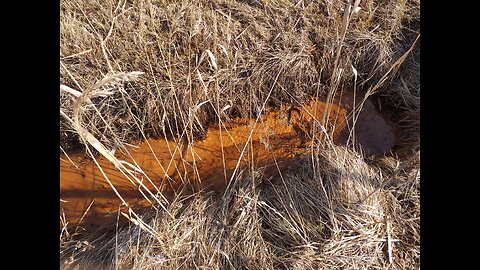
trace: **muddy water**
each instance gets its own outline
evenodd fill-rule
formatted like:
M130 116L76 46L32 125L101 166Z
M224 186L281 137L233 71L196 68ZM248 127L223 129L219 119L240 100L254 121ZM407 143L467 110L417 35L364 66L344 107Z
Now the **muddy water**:
M389 119L387 111L382 111L379 99L375 97L370 97L363 102L364 98L364 94L358 93L355 95L351 92L345 92L342 96L338 103L349 111L347 124L345 127L334 140L335 143L340 145L353 144L358 151L359 149L367 155L380 155L386 153L392 149L395 145L398 133L396 125ZM354 120L357 123L354 125Z
M114 154L118 159L137 164L144 171L145 175L139 175L146 187L154 193L161 191L167 198L172 196L181 184L186 182L193 183L192 187L222 192L230 179L238 163L240 169L246 170L263 168L262 173L266 178L276 175L284 169L294 157L307 152L311 137L314 122L322 123L328 133L332 135L337 143L346 143L352 121L347 119L354 106L352 96L345 95L342 99L332 103L328 103L315 99L302 106L285 108L269 111L255 124L255 120L236 120L220 128L217 124L209 128L205 139L191 143L149 139L129 149L130 156L120 153ZM65 155L60 158L60 177L61 213L71 226L79 224L87 230L94 230L108 223L110 227L115 223L121 203L98 167L92 160L81 155L70 155L71 162ZM358 117L353 138L368 153L380 154L389 150L395 143L393 124L380 114L372 101L366 100ZM142 195L139 189L145 193L145 189L134 185L110 162L103 157L98 157L97 161L108 178L128 204L138 211L151 204ZM322 132L317 132L317 138ZM240 157L245 146L244 154Z

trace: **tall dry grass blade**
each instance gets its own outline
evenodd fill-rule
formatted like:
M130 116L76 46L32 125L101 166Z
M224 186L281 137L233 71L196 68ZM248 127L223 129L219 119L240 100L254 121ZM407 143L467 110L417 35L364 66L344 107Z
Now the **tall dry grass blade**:
M212 52L208 49L206 50L205 51L209 57L210 61L211 64L214 70L216 71L218 68L216 61L216 59Z
M340 36L337 45L338 46L335 58L333 65L333 76L334 80L332 80L332 86L334 85L333 82L337 82L339 78L335 76L340 75L339 71L337 74L337 68L346 34L350 20L352 12L352 3L353 5L353 11L355 11L358 6L360 2L360 0L356 0L354 4L352 0L348 0L348 2L345 8L344 7L344 12L342 22L340 33ZM336 88L332 87L331 86L331 91Z
M95 201L95 197L86 209L82 215L78 223L80 223L78 224L82 223L83 220L86 215Z
M65 85L60 85L60 91L64 91L73 95L74 96L78 98L81 94L81 92L72 88L69 87Z
M383 84L388 78L391 72L395 72L402 64L411 52L415 47L416 44L420 37L419 33L408 50L400 57L396 60L393 64L378 81L376 84L368 89L367 94L368 95L374 94Z
M77 165L77 164L74 163L68 154L64 151L63 147L60 147L60 149L62 152L67 158L71 165L72 164L78 171L82 171L81 170ZM67 162L64 159L60 158L61 160Z
M391 235L391 228L390 223L387 218L386 220L386 224L387 238L387 247L389 264L392 266L393 266L393 249Z

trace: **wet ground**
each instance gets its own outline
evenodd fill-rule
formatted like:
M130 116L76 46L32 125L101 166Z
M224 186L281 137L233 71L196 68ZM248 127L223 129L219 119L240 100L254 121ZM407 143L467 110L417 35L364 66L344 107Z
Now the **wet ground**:
M328 133L336 144L351 144L366 155L381 155L391 150L396 141L396 127L379 109L376 98L370 98L363 102L361 95L356 96L351 93L343 94L341 99L336 98L333 102L317 99L313 99L301 106L284 107L266 112L256 124L254 119L238 119L220 126L216 124L210 127L204 139L192 143L150 139L129 148L129 155L118 152L114 155L119 159L136 165L144 171L135 174L146 187L140 187L138 183L132 182L105 158L101 156L96 159L103 172L99 168L92 159L80 154L62 155L60 161L60 179L61 213L71 226L80 225L88 230L95 230L106 224L111 227L115 224L121 203L104 176L106 176L129 205L138 211L152 204L141 195L147 192L147 188L155 194L160 191L169 199L184 182L193 183L192 187L222 192L232 177L233 172L236 176L241 169L260 171L267 178L281 173L296 156L308 153L312 142ZM361 107L360 113L354 111ZM352 122L356 121L354 130ZM326 127L322 132L321 126Z
M380 98L372 96L363 102L364 95L360 94L354 95L353 92L347 92L342 95L340 104L349 111L349 120L347 125L334 140L337 145L353 144L356 150L362 151L366 155L378 155L387 154L392 150L396 143L398 134L398 129L390 117L391 112L387 110L386 106L382 109ZM356 124L353 126L354 120Z

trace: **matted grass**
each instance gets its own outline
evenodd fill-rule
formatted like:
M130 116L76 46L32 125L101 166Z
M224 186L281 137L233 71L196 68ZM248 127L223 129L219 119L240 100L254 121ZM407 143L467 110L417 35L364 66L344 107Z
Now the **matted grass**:
M303 269L317 268L382 269L391 268L406 269L419 268L419 246L420 242L419 227L420 210L419 197L418 157L394 166L390 174L380 173L380 169L367 164L356 154L337 147L336 152L323 150L312 158L308 156L299 157L287 172L283 173L280 181L274 184L266 182L256 183L251 179L262 180L258 175L242 175L244 181L236 181L226 190L225 195L212 193L198 193L186 198L176 200L169 204L166 211L153 211L142 217L145 228L134 226L119 229L116 234L89 242L94 248L89 249L84 245L74 246L64 249L64 259L75 261L71 266L89 264L93 265L106 264L125 269ZM378 161L389 167L388 161ZM69 269L66 262L64 268Z

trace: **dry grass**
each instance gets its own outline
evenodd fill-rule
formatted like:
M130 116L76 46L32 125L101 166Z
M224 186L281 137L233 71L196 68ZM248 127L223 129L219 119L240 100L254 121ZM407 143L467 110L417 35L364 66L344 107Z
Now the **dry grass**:
M61 1L61 83L82 92L116 74L138 71L145 72L137 82L124 82L114 94L92 99L104 119L94 112L89 113L83 126L108 147L114 147L115 140L128 141L147 137L180 136L187 141L203 134L210 123L236 116L249 117L258 115L269 91L273 90L268 101L269 105L290 104L308 96L332 93L355 84L366 90L375 85L387 74L387 80L395 76L388 70L409 48L416 36L404 34L406 25L419 20L418 5L415 1L359 1L361 9L355 12L347 13L345 1L205 1L87 1ZM80 146L78 136L62 116L61 121L61 143L66 150ZM61 92L61 110L72 118L71 96ZM220 111L230 104L230 109Z
M153 211L142 217L149 229L145 230L138 226L121 229L107 241L103 239L90 243L97 248L88 250L85 243L79 247L87 249L76 258L78 263L107 264L124 269L314 269L322 268L375 269L395 268L400 269L415 269L419 267L419 180L414 159L401 164L388 175L381 174L379 169L366 164L357 154L338 148L338 155L331 150L318 153L313 160L307 156L300 157L282 177L278 183L264 183L254 186L251 178L261 181L261 176L243 175L243 181L237 181L226 191L226 195L197 193L188 198L178 199L170 204L167 211Z
M251 173L240 171L224 194L196 193L188 197L178 197L169 202L147 190L144 196L154 203L154 208L142 217L130 210L125 216L132 221L131 227L119 228L115 234L94 238L62 230L60 237L63 269L82 269L86 266L125 269L407 269L419 269L420 256L419 99L419 0L383 1L242 1L238 0L162 1L141 0L135 1L67 1L61 0L61 19L60 136L62 152L82 148L93 158L98 154L105 155L130 181L139 183L139 165L119 162L109 150L114 149L125 152L128 142L154 137L164 137L192 142L213 123L220 125L234 117L258 117L265 106L298 103L313 95L327 95L331 97L344 88L355 87L369 94L381 94L395 109L397 120L403 127L398 151L400 158L380 157L369 160L348 149L317 141L309 156L300 157L273 184L261 176L261 167Z

